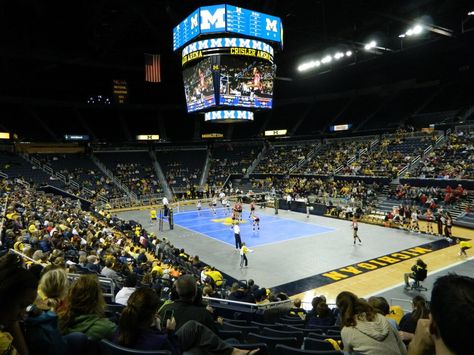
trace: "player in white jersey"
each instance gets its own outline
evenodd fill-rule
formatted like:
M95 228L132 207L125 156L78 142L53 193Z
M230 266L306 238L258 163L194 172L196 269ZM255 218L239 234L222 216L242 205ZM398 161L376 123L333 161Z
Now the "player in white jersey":
M358 235L358 222L356 217L353 217L352 221L353 237L353 244L356 245L356 240L360 241L359 242L359 245L361 245L361 240Z
M418 220L418 212L414 207L411 214L411 225L410 227L411 231L415 232L416 230L419 234L420 232Z

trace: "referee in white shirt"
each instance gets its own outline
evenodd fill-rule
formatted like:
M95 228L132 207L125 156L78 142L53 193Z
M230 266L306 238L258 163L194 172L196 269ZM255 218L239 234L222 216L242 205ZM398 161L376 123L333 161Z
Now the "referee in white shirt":
M164 209L164 215L165 217L168 216L169 208L169 202L166 196L164 197L163 197L162 201Z
M239 250L240 250L242 245L240 233L240 228L238 224L235 224L233 228L234 232L235 244L236 249Z

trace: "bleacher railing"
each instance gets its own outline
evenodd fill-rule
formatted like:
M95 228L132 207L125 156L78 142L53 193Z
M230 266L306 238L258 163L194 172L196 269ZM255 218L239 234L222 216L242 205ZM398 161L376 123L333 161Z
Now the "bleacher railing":
M254 313L258 311L261 311L274 308L290 308L293 304L293 300L287 300L283 301L273 302L266 304L259 305L259 304L236 301L225 299L209 297L203 297L203 299L207 301L210 306L214 307L231 309L235 310L239 310L243 312L250 313Z

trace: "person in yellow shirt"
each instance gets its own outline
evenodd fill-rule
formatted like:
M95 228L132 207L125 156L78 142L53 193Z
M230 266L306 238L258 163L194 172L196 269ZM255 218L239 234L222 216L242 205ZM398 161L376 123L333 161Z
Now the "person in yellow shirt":
M472 243L469 241L462 241L459 243L460 247L460 251L458 255L458 256L465 255L463 256L467 256L466 250L472 248Z
M216 267L211 267L205 274L210 277L213 281L214 285L218 287L222 286L223 280L223 276L219 271L214 268Z
M253 250L252 250L247 247L245 242L243 242L240 251L241 260L240 263L240 268L244 267L244 263L245 263L245 267L248 267L248 260L246 254L250 253L248 252L253 252Z
M151 224L153 224L157 219L157 213L156 208L155 210L154 208L150 210L150 214Z

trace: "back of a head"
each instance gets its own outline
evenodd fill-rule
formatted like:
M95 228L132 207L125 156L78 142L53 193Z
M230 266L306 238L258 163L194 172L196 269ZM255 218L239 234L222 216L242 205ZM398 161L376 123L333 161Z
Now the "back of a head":
M342 326L355 326L357 323L356 316L360 314L365 313L366 318L369 322L375 318L375 312L373 308L364 300L360 299L354 294L347 291L343 291L337 296L336 301L337 307L340 309L342 318Z
M327 302L322 301L320 302L319 302L317 307L316 309L316 313L318 316L323 318L328 317L331 315L331 311L326 303Z
M52 302L49 306L51 307L55 307L57 302L65 297L68 290L69 283L67 278L67 274L65 270L61 268L56 268L45 273L41 278L39 285L39 290L43 293L45 297Z
M8 253L0 258L0 309L5 309L18 300L18 298L28 290L36 290L38 283L38 279L29 271L23 268L20 257L15 254Z
M176 282L176 290L178 295L180 299L188 301L192 301L195 297L197 288L196 283L194 276L190 275L184 275L180 277L179 277Z
M122 311L119 323L119 335L118 340L120 345L127 346L132 346L140 333L150 325L157 310L160 304L160 300L157 294L150 288L140 288L132 293L127 302L127 307Z
M102 316L105 308L105 302L98 279L96 275L81 275L78 279L74 281L70 288L68 295L67 310L73 317L81 315L93 314Z
M124 287L136 287L137 283L137 277L135 273L129 273L126 278L124 282Z
M314 297L312 300L312 305L313 309L316 309L318 304L322 301L321 297L317 296L318 297Z
M294 306L297 308L300 308L301 306L301 299L297 298L298 299L294 299L293 304L294 302Z
M369 306L370 304L375 310L377 312L385 316L386 315L390 313L390 307L387 301L384 297L379 297L373 296L368 299Z
M463 355L472 354L472 329L474 329L474 279L469 277L453 274L438 278L433 287L430 305L433 323L429 331L437 337L440 337L449 350L458 355Z

